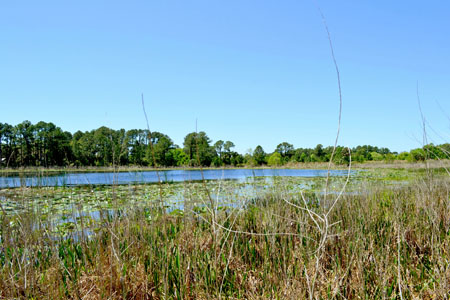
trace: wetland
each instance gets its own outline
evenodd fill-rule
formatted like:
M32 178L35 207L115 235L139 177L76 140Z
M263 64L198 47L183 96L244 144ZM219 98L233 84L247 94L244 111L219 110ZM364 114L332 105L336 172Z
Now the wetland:
M160 172L160 182L155 171L111 173L68 173L55 176L4 176L0 190L0 296L7 298L81 298L86 295L95 299L114 293L121 299L253 298L275 298L290 293L288 297L303 298L308 295L308 276L315 276L318 281L315 293L325 293L323 298L334 298L330 288L336 284L334 272L342 281L336 288L344 297L368 296L377 298L398 296L398 282L411 287L403 293L409 297L432 298L432 292L445 297L450 289L450 270L448 249L450 245L450 181L444 169L411 169L373 168L353 171L340 170L331 172L327 179L327 170L264 169L174 170ZM317 268L333 273L316 272Z

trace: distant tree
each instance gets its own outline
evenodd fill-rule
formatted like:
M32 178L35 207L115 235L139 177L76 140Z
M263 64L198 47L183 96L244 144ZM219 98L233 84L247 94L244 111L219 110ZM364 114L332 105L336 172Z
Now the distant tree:
M20 166L32 166L34 161L33 152L34 136L33 131L34 129L32 123L27 120L19 124L15 128L15 133L19 144L19 148Z
M75 158L75 164L81 166L85 166L94 165L95 159L95 155L94 151L96 151L95 146L93 135L93 131L89 132L85 132L77 131L73 136L71 143L71 147Z
M166 157L166 161L170 161L172 162L171 165L178 166L184 166L189 164L189 158L183 150L184 149L176 148L174 149L170 149Z
M350 152L348 148L347 147L337 146L333 160L334 163L339 164L344 164L348 165L350 160Z
M128 152L129 162L134 165L149 165L145 157L146 155L149 143L149 137L148 130L133 129L126 132L127 140L127 148Z
M385 160L387 163L391 163L395 161L394 160L396 159L396 156L394 154L390 153L389 153L385 155Z
M2 147L5 133L6 128L7 124L4 124L0 122L0 168L1 168L3 164L3 160L6 160L3 157Z
M219 140L214 144L214 148L220 160L222 159L222 154L224 146L224 142L223 140Z
M104 126L89 132L83 133L79 131L75 133L73 138L70 143L76 165L99 166L120 165L127 164L129 155L128 142L129 137L124 129L118 130L114 130Z
M260 165L265 163L265 160L266 154L263 149L259 144L255 149L253 153L253 157L257 165Z
M119 130L113 130L112 134L113 152L114 150L113 157L113 163L117 165L124 165L128 164L129 160L129 153L127 148L128 142L126 132L123 128Z
M306 162L308 161L308 157L310 157L304 152L302 152L300 156L300 157L299 161L302 162Z
M92 132L92 142L94 157L94 164L97 166L108 166L112 160L112 134L111 129L105 126L102 126Z
M314 161L324 161L325 152L322 144L318 144L315 148L313 153L314 155Z
M14 164L15 166L14 154L16 153L15 144L16 143L14 127L13 126L6 123L3 124L2 133L2 139L1 143L3 143L2 148L3 165L5 166L9 166L12 161L13 166Z
M375 152L370 152L370 156L372 160L376 161L380 161L384 159L384 156L383 155L379 153L374 151Z
M157 165L166 166L170 166L172 162L171 159L170 154L168 154L171 149L174 149L174 144L172 140L166 135L159 132L152 132L151 137L152 137L154 154L155 156L155 160ZM153 154L149 146L147 149L147 154L146 158L150 165L153 165Z
M268 161L268 165L271 166L280 166L282 163L282 157L280 153L279 152L275 152L269 156Z
M236 152L231 152L231 157L230 161L231 165L236 166L238 166L244 164L245 161L244 156Z
M35 155L35 165L48 167L49 166L61 166L69 163L73 156L70 144L72 138L72 134L68 132L65 132L54 124L41 121L34 125Z
M211 141L204 132L188 134L185 138L183 149L179 149L167 135L156 131L150 136L149 130L134 129L127 131L123 129L115 130L103 126L97 129L86 132L77 131L72 135L53 124L42 121L34 125L29 121L24 121L14 126L4 123L0 123L0 167L39 166L47 167L68 165L89 166L126 165L154 165L153 154L157 165L165 166L200 165L208 166L212 164L216 166L227 165L259 165L267 163L272 166L289 161L306 162L317 162L330 160L333 146L324 147L320 144L313 148L299 148L294 150L293 145L286 142L280 143L270 156L266 154L261 146L256 147L255 151L250 151L244 156L232 150L235 146L233 142L219 140L210 147ZM417 149L401 153L391 152L388 148L365 145L354 147L351 152L352 161L363 162L369 160L384 160L388 162L395 160L422 161L428 159L448 159L450 155L450 143L439 145L429 144ZM346 148L338 146L333 161L339 164L345 164L349 162L350 154ZM150 151L150 138L154 147L154 151Z
M308 162L309 160L311 149L310 149L299 148L295 150L292 159L297 162Z
M407 160L409 156L409 152L405 152L407 151L403 152L402 152L397 155L397 159L400 160Z
M426 156L425 157L425 152L423 149L419 148L418 149L414 149L410 151L410 153L409 157L408 157L411 162L424 161Z
M108 166L116 163L116 154L117 154L115 145L114 134L114 130L104 126L102 126L94 131L93 134L95 154L95 165L100 166Z
M391 151L387 148L379 148L377 152L383 155L385 155L391 153Z
M235 147L234 143L230 141L226 141L223 147L224 147L224 150L229 153L230 151L231 153L231 148L234 148Z
M184 142L184 151L188 156L190 160L190 165L198 165L199 162L200 165L207 166L211 165L211 163L215 155L214 148L209 145L211 141L204 131L198 133L194 132L190 133L185 137Z
M245 153L243 157L244 157L244 164L248 166L256 166L256 162L254 160L252 155L247 153Z
M11 155L13 150L11 145L14 138L13 135L14 135L13 130L13 126L10 125L6 123L0 123L0 169L3 165L7 166L9 158Z
M275 151L281 155L283 161L286 162L294 155L294 149L293 145L286 142L285 142L278 144Z
M250 147L245 153L243 157L244 159L244 163L249 166L256 166L257 164L253 157L253 151Z
M233 156L233 152L231 149L235 147L234 143L230 141L226 141L224 145L224 152L221 159L222 160L224 164L229 165L233 164L232 162Z
M425 152L425 155L427 159L448 159L449 157L449 152L445 149L448 144L447 145L445 144L437 146L435 146L432 142L431 144L425 145L423 148Z
M315 153L311 153L313 154L310 154L309 158L309 162L319 162L321 161L320 157L318 157Z
M443 153L443 157L441 158L449 159L450 157L450 144L448 143L443 144L439 145L439 146Z
M368 145L364 145L362 146L358 146L352 149L352 159L359 162L363 162L368 160L372 160L372 158L371 153L374 152L378 153L379 149L376 147L375 147Z

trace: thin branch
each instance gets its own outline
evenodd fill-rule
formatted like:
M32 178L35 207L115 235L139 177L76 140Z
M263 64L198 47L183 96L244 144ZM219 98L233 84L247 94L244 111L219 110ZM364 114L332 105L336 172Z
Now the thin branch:
M349 152L349 165L348 169L347 178L342 189L339 194L336 198L326 214L326 216L327 218L329 214L332 210L344 192L349 181L351 172L351 166L352 162L351 157L351 152L350 148L347 148Z
M149 135L149 143L151 150L153 161L153 162L156 172L157 175L159 188L160 202L161 209L163 210L163 202L162 185L159 173L157 167L156 162L156 158L153 145L151 131L149 125L147 114L145 108L144 96L145 95L141 94L142 106L144 114L146 121L147 128Z
M234 233L242 234L254 236L275 236L280 235L295 236L302 237L308 239L312 241L316 241L314 239L306 236L301 235L296 233L288 232L282 232L266 233L250 232L237 230L233 230L222 225L218 223L214 222L216 226L224 230ZM210 225L212 225L209 221L198 213L193 210L190 211L199 217L205 222Z
M317 213L316 213L307 207L307 203L305 199L302 190L300 193L306 207L302 207L293 203L289 201L283 197L283 200L288 204L298 209L309 212L316 217L321 221L323 222L322 216L321 218Z
M342 94L340 74L339 68L335 56L334 49L331 37L326 20L325 16L320 8L316 2L317 7L322 19L327 35L332 58L336 73L339 95L339 110L338 123L336 137L332 153L328 165L326 183L324 197L324 202L326 201L328 190L329 177L331 168L331 165L335 154L340 133L341 122L342 110Z

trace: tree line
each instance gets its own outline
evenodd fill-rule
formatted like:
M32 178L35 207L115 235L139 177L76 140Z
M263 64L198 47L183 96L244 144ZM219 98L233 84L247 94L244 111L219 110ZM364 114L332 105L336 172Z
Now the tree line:
M182 147L176 145L168 135L158 132L150 132L144 129L114 130L104 126L94 130L82 132L78 131L73 134L63 130L54 124L41 121L34 125L28 120L14 126L6 123L0 123L0 167L16 167L87 166L109 166L113 165L160 166L164 167L183 166L257 166L261 165L278 166L290 163L325 162L331 158L333 147L325 147L320 144L313 148L295 148L292 144L285 142L280 143L273 152L266 153L263 148L259 145L243 154L234 151L234 142L219 140L214 143L205 132L192 132L186 135ZM380 148L368 145L353 147L350 152L346 147L338 146L333 157L333 162L339 164L349 164L350 158L355 162L407 160L413 162L428 159L449 159L450 144L435 145L430 144L423 147L400 153L392 152L387 148Z

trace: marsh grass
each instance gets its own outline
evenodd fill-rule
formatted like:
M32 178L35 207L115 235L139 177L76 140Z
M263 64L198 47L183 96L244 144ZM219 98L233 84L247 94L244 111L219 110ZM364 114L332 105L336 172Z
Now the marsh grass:
M0 274L0 298L45 299L210 299L214 298L269 299L301 299L309 297L308 276L317 273L313 297L325 299L400 299L400 289L404 299L448 299L450 290L450 179L439 174L430 179L419 176L407 185L384 185L377 182L364 185L365 193L344 194L328 218L335 224L325 243L319 264L315 263L317 244L321 237L309 215L284 201L287 196L290 202L299 205L303 203L300 195L286 193L287 186L277 185L268 191L247 199L234 209L218 208L214 217L216 221L215 234L211 235L211 219L207 209L185 206L184 210L174 214L164 214L155 206L128 208L127 213L101 214L98 227L93 233L84 236L77 234L58 236L48 230L56 225L41 218L40 211L35 209L13 216L1 213ZM319 212L320 194L312 191L303 193L310 209ZM189 197L208 197L199 192ZM124 193L115 197L127 197Z

